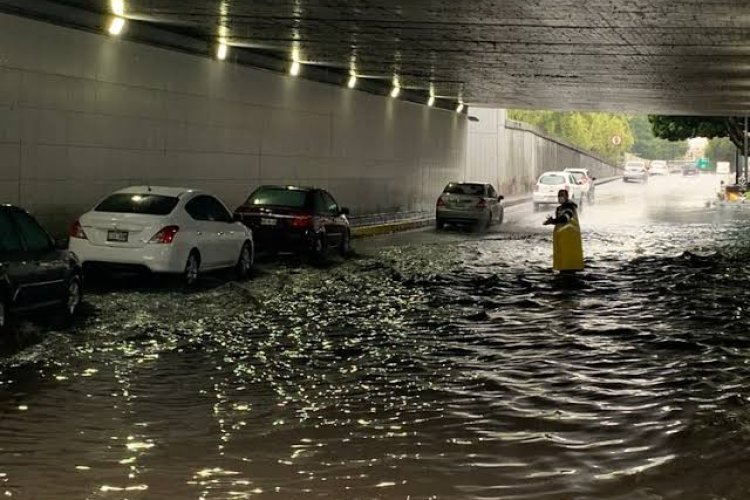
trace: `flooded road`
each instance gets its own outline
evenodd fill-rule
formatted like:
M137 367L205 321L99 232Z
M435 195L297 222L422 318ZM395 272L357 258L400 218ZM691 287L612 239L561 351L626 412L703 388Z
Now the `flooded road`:
M750 322L747 311L750 249L750 208L705 206L716 188L714 178L655 178L646 186L618 182L599 187L598 204L584 208L582 219L587 270L574 278L551 273L551 229L540 226L547 213L532 213L529 206L509 208L506 224L487 234L429 230L359 242L357 257L321 270L293 263L265 264L255 279L243 284L208 279L203 290L189 295L160 284L126 283L88 295L88 314L71 330L50 333L33 324L22 326L29 345L0 360L0 494L19 499L93 498L131 499L320 498L741 499L750 497L747 450L750 439Z

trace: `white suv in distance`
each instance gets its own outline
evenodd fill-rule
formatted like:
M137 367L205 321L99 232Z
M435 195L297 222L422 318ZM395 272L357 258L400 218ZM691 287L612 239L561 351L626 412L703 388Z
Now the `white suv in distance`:
M669 170L665 161L655 160L651 162L649 171L649 175L657 176L658 175L669 176Z
M634 161L630 162L627 162L625 166L623 177L624 182L636 181L646 183L649 175L644 162L638 161Z
M539 211L543 205L558 205L558 191L564 189L568 191L570 200L578 204L579 210L583 210L583 187L575 178L572 173L563 171L545 172L540 176L534 190L533 197L533 205L535 211Z
M95 267L136 270L145 269L155 273L181 274L186 285L193 285L197 280L200 272L235 267L239 278L249 277L254 261L253 232L240 222L236 222L223 203L210 194L183 188L147 186L136 186L118 191L107 197L73 224L70 230L70 250L78 257L85 269Z
M595 183L596 179L589 173L588 169L578 168L566 168L565 171L571 173L576 181L582 186L583 196L588 204L593 204L595 201Z

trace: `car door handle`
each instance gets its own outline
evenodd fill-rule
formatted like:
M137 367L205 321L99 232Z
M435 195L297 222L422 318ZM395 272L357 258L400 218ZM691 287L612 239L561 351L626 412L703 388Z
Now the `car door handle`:
M218 236L222 236L226 233L222 232L218 232L217 234Z
M203 234L202 231L198 231L195 233L199 236L201 236Z

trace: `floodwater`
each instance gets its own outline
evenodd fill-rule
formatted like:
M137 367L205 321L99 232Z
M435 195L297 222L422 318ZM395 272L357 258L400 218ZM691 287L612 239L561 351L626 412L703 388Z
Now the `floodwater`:
M24 499L460 498L557 499L750 499L750 400L750 326L748 307L750 208L706 206L716 186L713 178L652 179L648 186L614 183L599 187L598 203L582 213L587 269L575 278L551 273L551 230L540 225L546 213L533 214L528 206L509 208L506 224L487 234L423 231L358 243L359 256L321 270L290 262L262 265L257 278L245 283L224 283L220 277L206 279L202 290L187 294L158 283L127 280L89 294L85 315L71 330L55 331L35 323L21 325L22 346L11 349L0 362L0 495Z

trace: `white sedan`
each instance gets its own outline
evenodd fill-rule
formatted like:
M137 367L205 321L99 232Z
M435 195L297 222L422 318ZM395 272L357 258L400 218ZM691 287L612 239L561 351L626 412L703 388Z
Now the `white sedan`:
M252 231L243 224L235 221L223 203L214 196L191 189L149 186L136 186L118 191L107 197L73 224L70 231L70 249L79 259L84 267L144 268L155 273L181 274L186 284L193 285L201 272L234 267L242 280L250 275L254 261L254 249Z

